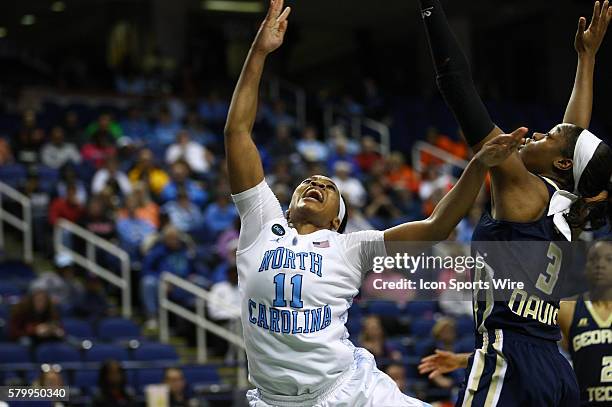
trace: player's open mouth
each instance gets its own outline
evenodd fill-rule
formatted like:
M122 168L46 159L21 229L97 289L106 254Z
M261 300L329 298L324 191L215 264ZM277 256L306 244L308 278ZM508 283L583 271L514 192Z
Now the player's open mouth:
M308 190L307 190L303 197L303 199L310 199L315 200L318 202L323 203L324 199L324 195L321 191L317 189L312 188Z

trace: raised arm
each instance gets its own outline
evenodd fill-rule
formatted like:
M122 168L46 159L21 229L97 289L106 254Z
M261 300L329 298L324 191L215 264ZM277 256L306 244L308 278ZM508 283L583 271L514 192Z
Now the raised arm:
M596 55L605 36L609 24L612 19L612 7L609 7L609 2L606 0L601 7L599 0L595 3L591 22L587 30L586 25L587 21L585 17L580 17L574 45L578 56L578 61L576 75L573 90L563 120L566 123L570 123L586 129L590 124L592 110L593 94L594 71Z
M446 239L463 217L465 217L471 208L481 188L488 169L496 166L505 161L509 155L513 153L519 145L527 132L527 128L520 128L509 135L500 135L485 143L470 163L455 186L438 204L429 218L425 220L403 224L385 231L385 241L389 242L414 241L440 241Z
M269 54L281 46L288 26L289 6L283 10L283 0L271 0L269 10L258 32L247 57L233 95L224 132L225 138L225 147L230 185L232 194L237 194L247 190L263 182L264 174L260 156L251 135L257 111L259 87L266 59Z

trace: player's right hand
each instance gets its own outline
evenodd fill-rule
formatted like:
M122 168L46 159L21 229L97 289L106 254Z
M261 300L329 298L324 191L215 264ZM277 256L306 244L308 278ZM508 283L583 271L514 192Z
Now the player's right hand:
M467 366L464 355L442 350L436 349L434 354L422 358L418 368L419 374L425 374L429 373L428 378L432 379L439 376Z
M284 0L270 0L270 5L265 19L262 23L253 44L253 49L266 55L274 51L282 45L288 25L288 17L291 11L291 7L286 7L283 11Z
M488 141L477 154L475 158L484 165L490 168L501 164L513 153L517 151L528 131L526 127L522 127L509 134L501 134Z
M579 24L575 39L575 48L579 55L587 55L594 57L597 53L605 36L609 24L612 20L612 7L610 7L608 0L605 0L602 6L599 1L595 2L592 19L588 29L586 26L587 21L585 17L580 17Z

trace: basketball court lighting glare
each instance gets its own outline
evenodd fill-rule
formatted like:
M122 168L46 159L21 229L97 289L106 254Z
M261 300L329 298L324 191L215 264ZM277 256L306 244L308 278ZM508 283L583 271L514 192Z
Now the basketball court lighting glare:
M35 24L36 20L36 19L35 15L31 14L25 14L21 19L21 24L25 26L29 26Z
M66 6L65 2L63 1L54 1L51 6L51 10L54 12L61 12L65 10Z
M260 13L264 11L263 6L261 2L247 1L214 0L202 0L202 7L204 10L213 11L235 12L246 13Z

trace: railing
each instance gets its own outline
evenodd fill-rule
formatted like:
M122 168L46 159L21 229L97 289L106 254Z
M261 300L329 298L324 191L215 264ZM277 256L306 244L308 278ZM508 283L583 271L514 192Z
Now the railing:
M159 337L161 342L167 343L169 339L169 324L168 313L171 312L192 323L196 326L197 358L199 363L207 363L207 350L206 331L223 338L236 348L238 366L237 373L237 384L240 389L247 388L247 383L245 361L245 344L241 335L208 319L206 315L206 301L214 302L216 306L237 310L235 304L231 304L212 297L210 292L188 281L168 272L164 272L161 276L158 293L159 303ZM174 286L184 290L195 296L195 312L184 306L168 299L168 286ZM240 327L240 320L236 319L234 327L237 332Z
M365 132L373 132L378 135L380 146L380 153L384 156L388 156L390 152L390 130L389 126L383 123L367 117L341 114L337 111L336 107L332 105L327 105L324 110L324 125L329 138L329 130L338 123L339 118L346 123L349 134L353 139L360 139Z
M23 242L23 256L26 263L31 263L33 259L32 222L31 202L29 198L15 189L4 183L0 182L0 247L4 249L4 223L6 222L22 232L24 237ZM20 218L6 211L3 206L5 196L17 202L21 207L22 213L22 217Z
M118 287L121 291L122 315L126 318L130 318L132 314L131 293L131 270L130 259L128 253L119 247L75 224L64 219L60 219L57 223L54 230L54 246L56 253L63 252L70 254L76 264L95 274L109 283ZM101 250L117 258L120 263L120 275L115 274L114 272L104 267L97 262L97 250ZM84 240L86 244L86 257L67 245L66 242L68 234L71 234Z
M412 160L413 166L417 172L422 172L424 168L421 158L422 153L427 153L439 159L447 164L464 169L467 167L468 163L469 162L456 156L429 143L423 141L419 141L414 144L412 152Z
M272 100L276 100L280 99L287 100L281 97L283 93L287 93L291 95L291 101L294 106L293 110L296 118L296 124L299 129L303 128L306 124L306 92L301 87L277 78L273 78L269 80L269 93Z

